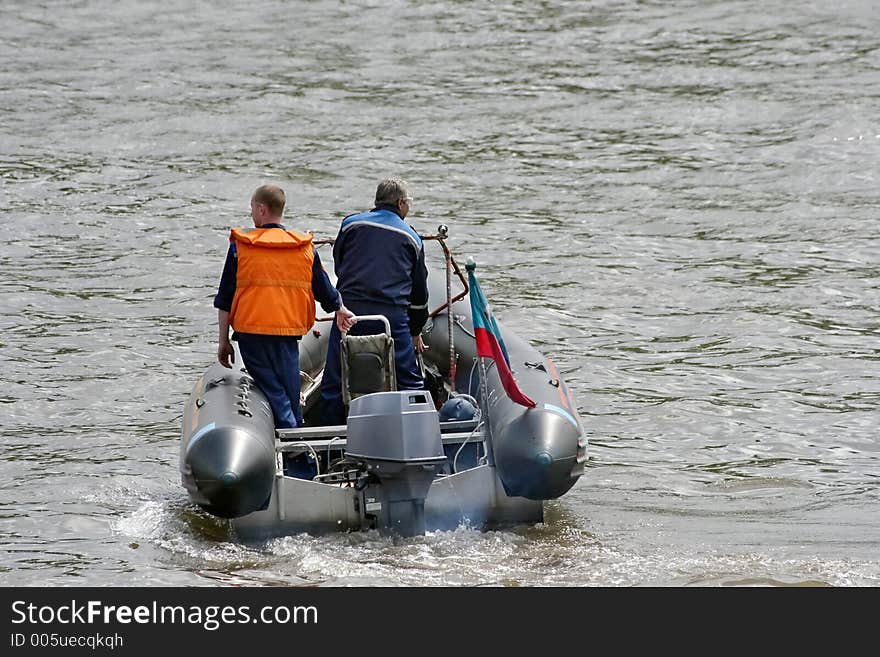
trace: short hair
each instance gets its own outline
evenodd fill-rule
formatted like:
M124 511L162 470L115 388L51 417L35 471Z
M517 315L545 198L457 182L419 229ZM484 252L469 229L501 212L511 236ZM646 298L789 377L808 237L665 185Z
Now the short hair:
M286 200L285 192L279 187L275 185L268 184L258 187L253 194L252 200L258 203L265 203L273 216L280 216L283 212L285 206Z
M378 185L375 197L375 206L394 204L399 200L409 197L407 184L404 180L398 179L384 179Z

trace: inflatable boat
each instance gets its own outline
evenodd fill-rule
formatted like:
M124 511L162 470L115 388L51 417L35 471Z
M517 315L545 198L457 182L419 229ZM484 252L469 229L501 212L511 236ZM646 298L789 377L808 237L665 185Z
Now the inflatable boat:
M472 302L475 264L469 260L467 279L446 246L447 230L442 226L424 241L436 241L444 251L445 271L429 272L430 315L422 335L429 348L422 356L426 390L396 390L393 379L393 348L388 349L389 334L348 344L349 336L343 336L343 383L348 409L346 425L319 426L320 386L332 318L319 318L313 330L300 340L300 358L305 427L276 430L268 402L241 364L240 354L232 370L214 362L196 382L185 409L179 460L182 482L192 501L214 516L228 520L235 535L246 541L304 532L314 534L371 530L408 537L464 525L480 529L543 521L543 503L567 493L584 471L587 443L576 404L552 360L492 319L506 363L479 356ZM507 392L511 374L527 405Z

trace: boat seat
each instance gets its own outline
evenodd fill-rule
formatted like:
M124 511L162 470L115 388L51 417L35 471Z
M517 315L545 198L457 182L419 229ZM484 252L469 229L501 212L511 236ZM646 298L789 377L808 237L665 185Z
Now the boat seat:
M377 320L384 322L385 333L353 336L343 332L341 342L341 371L343 403L348 406L351 400L366 394L397 390L394 351L394 343L387 318L381 315L358 316L358 321Z

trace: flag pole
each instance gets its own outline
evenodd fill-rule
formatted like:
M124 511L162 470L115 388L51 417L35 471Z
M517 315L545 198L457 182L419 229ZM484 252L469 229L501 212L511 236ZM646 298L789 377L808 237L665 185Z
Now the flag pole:
M487 464L493 467L495 466L493 443L491 428L489 421L489 405L487 379L487 370L484 357L478 355L480 382L480 393L481 415ZM475 272L476 264L473 258L469 256L466 262L466 270L470 273ZM472 286L468 294L475 293Z
M486 382L487 370L483 356L479 357L480 375L482 416L483 426L483 431L485 438L486 456L488 466L495 466L492 431L489 421L489 409L488 388Z

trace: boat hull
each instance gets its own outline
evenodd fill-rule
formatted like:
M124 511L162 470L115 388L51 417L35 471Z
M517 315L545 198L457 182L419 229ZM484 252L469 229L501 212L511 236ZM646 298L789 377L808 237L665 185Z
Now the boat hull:
M300 361L308 400L304 410L309 428L275 431L268 402L241 366L240 354L231 370L214 363L195 384L184 415L180 456L181 478L191 500L213 515L232 519L233 527L245 539L301 532L320 533L382 528L382 489L376 478L342 481L312 479L312 472L290 472L290 457L314 463L317 471L345 455L346 427L314 427L320 397L319 384L327 350L330 322L320 322L300 340ZM456 359L455 390L481 401L484 421L457 432L444 429L442 443L447 459L438 458L423 501L418 501L418 530L451 528L463 523L478 527L537 522L543 519L543 501L564 495L583 473L587 443L574 400L552 361L518 336L500 327L519 388L537 403L534 408L523 407L507 397L493 361L478 362L468 297L452 305L453 328L451 349L447 313L443 310L430 320L423 334L430 349L423 355L428 378L438 392L448 391L451 359ZM445 279L429 278L431 299L446 298Z

